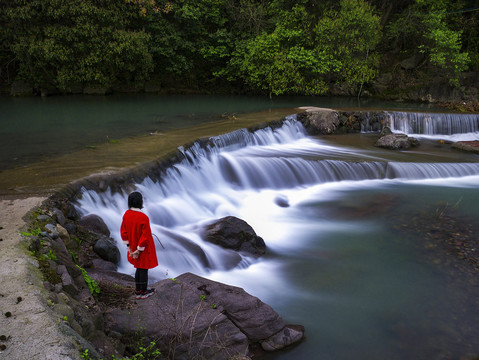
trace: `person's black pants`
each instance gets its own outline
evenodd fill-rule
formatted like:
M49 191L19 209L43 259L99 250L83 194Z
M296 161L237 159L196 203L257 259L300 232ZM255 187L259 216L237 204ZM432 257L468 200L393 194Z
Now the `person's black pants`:
M144 269L138 268L137 267L135 275L136 291L139 292L145 292L147 291L148 279L148 269Z

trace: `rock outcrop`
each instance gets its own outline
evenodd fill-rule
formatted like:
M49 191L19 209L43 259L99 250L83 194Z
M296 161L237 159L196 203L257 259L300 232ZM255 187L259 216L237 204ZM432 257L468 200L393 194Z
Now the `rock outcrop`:
M382 111L356 111L350 112L311 107L309 108L301 108L306 111L297 114L297 118L303 125L310 135L322 135L348 133L358 133L362 131L379 131L390 123L386 112Z
M187 272L175 279L168 279L153 284L158 293L147 300L139 302L135 308L129 309L116 308L107 310L105 314L106 327L107 331L120 333L127 337L133 337L141 329L141 335L155 342L163 354L174 355L174 359L191 359L194 355L207 359L229 359L234 354L244 356L248 355L250 343L259 343L265 351L279 350L303 339L305 329L300 326L288 326L280 316L269 306L257 298L246 293L243 289L215 282Z
M336 132L340 125L339 114L337 111L330 109L320 108L313 108L307 110L307 111L298 115L298 119L302 122L308 132L313 135L326 134L331 134Z
M203 239L207 241L223 247L258 257L264 255L266 248L264 240L256 234L252 227L242 220L233 216L229 216L218 220L206 226L202 235Z
M310 135L324 135L342 133L358 133L363 130L368 131L381 131L380 137L374 146L395 150L402 150L414 147L419 146L419 141L415 138L402 134L392 133L389 127L389 120L386 113L381 111L377 112L342 112L329 109L315 108L309 108L304 112L298 114L298 120L300 120Z

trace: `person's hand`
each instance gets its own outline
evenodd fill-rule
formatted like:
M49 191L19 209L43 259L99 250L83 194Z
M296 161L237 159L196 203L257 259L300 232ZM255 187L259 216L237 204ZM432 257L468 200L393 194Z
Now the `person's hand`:
M130 252L130 256L134 259L137 259L139 256L140 252L141 251L137 250L133 252Z

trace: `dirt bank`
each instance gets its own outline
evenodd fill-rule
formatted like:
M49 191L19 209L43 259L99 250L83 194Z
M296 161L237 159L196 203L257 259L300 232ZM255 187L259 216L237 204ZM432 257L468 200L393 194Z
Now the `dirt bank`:
M9 359L46 359L50 360L79 359L79 352L74 339L63 332L68 330L53 314L49 308L44 297L45 291L43 287L42 278L35 260L28 254L28 250L23 237L20 233L25 225L23 218L32 209L40 205L44 198L38 197L33 197L24 199L6 200L0 200L0 266L0 358Z

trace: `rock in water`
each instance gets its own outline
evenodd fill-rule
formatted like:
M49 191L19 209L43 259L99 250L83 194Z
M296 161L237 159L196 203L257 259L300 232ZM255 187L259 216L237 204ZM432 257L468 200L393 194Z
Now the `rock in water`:
M394 150L408 149L412 147L416 147L419 146L419 142L416 138L410 137L404 134L391 134L380 137L376 143L375 146L389 149Z
M104 235L108 237L110 236L110 232L107 226L103 220L102 218L97 215L93 214L88 215L84 216L78 221L78 225L79 225L92 232L100 235Z
M120 252L115 243L113 239L105 237L101 237L101 238L97 240L93 248L94 251L104 260L117 264L120 262L121 258Z
M266 248L264 240L256 234L252 227L242 220L232 216L229 216L218 220L211 224L207 225L203 232L203 236L204 240L226 248L250 254L257 257L264 255Z

